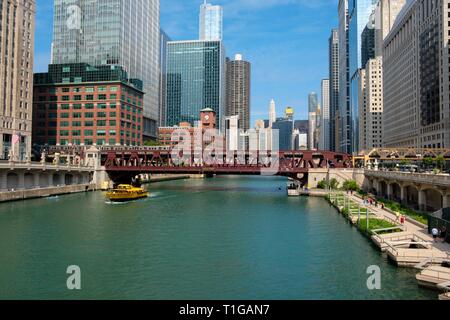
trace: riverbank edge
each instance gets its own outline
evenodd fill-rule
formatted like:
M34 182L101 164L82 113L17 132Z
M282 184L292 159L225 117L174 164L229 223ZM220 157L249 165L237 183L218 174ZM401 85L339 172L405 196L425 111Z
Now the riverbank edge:
M320 190L315 190L301 191L300 195L304 196L321 197L327 198L328 197L328 192L318 189ZM424 228L424 229L428 228L428 225L422 223L408 216L406 216L406 221L407 221L417 226L417 227ZM395 212L385 207L384 210L390 213L395 214ZM358 198L362 199L362 196L358 194L353 194ZM339 209L339 208L335 208L341 213L342 213ZM328 199L328 202L330 202Z
M58 196L86 192L90 192L97 191L96 185L91 183L87 184L82 184L76 185L62 186L43 188L29 189L12 191L0 192L0 203L28 200Z

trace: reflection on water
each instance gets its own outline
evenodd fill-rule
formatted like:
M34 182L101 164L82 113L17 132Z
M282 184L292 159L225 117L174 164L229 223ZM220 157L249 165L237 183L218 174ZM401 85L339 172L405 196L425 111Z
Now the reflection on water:
M418 288L414 276L417 271L396 268L387 262L385 257L375 250L371 243L354 229L321 198L287 198L285 188L286 180L281 178L245 177L220 177L215 179L176 181L148 185L150 198L123 204L109 204L102 192L63 196L58 201L43 199L0 204L0 298L79 299L111 298L136 299L435 299L436 293ZM82 291L76 292L66 290L66 270L69 265L79 265L82 271ZM367 278L366 269L372 265L380 265L382 272L382 291L368 291L366 284Z

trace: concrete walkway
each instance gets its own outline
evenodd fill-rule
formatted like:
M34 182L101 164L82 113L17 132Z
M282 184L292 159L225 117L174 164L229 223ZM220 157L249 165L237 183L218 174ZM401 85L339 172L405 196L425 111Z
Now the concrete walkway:
M379 205L376 209L376 207L372 205L364 205L364 201L360 198L354 195L345 195L350 197L350 199L356 203L360 204L362 206L366 206L378 216L381 217L386 217L392 220L397 220L396 215L386 210L381 209ZM431 242L433 242L432 236L428 234L428 228L422 228L417 225L410 222L406 221L404 225L407 231L418 236L419 237ZM438 242L433 244L433 248L450 254L450 244L446 243L442 243L439 239Z

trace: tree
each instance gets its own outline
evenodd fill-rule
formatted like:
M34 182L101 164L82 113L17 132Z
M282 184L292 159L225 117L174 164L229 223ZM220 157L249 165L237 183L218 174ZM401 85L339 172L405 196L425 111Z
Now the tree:
M323 180L319 182L317 186L318 189L327 189L328 187L328 185L326 181L327 180Z
M345 191L358 191L359 189L357 182L354 180L348 180L344 182L343 187Z
M426 168L428 169L434 166L434 162L433 158L429 157L427 157L422 160L422 165Z
M333 178L331 179L329 184L331 189L335 190L338 189L339 185L339 181L338 183L337 179Z
M443 171L446 166L446 161L443 155L439 155L436 159L436 167L441 171Z

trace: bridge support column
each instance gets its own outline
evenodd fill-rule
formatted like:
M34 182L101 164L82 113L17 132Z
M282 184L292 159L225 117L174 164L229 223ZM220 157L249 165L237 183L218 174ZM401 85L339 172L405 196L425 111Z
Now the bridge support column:
M0 191L7 191L7 173L9 173L5 170L0 172Z
M48 185L49 187L53 187L53 174L51 173L49 174L48 175Z
M401 185L400 187L401 195L400 193L401 202L404 206L407 202L407 188Z
M34 172L33 175L33 188L37 188L36 189L40 187L40 173L38 172Z
M427 207L426 196L426 191L424 190L419 190L418 195L419 193L418 206L419 204L419 209L423 211L426 211Z
M393 198L393 185L391 184L387 184L387 198L390 200L394 199Z
M443 196L443 208L447 208L450 207L450 193L445 193Z
M25 189L25 172L21 171L19 171L18 174L18 184L17 188L18 190L22 190Z

